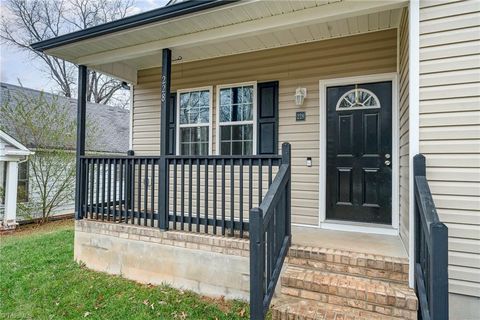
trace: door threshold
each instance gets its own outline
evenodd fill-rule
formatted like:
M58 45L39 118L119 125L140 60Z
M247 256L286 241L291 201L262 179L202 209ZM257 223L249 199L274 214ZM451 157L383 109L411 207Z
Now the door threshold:
M390 225L377 224L373 223L369 223L353 222L337 220L329 220L320 223L320 228L324 229L342 231L357 232L362 233L377 234L397 236L399 235L399 231Z

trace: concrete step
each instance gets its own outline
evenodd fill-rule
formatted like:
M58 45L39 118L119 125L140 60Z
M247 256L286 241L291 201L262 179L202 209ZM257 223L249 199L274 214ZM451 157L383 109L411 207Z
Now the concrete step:
M408 284L408 259L363 253L341 250L317 247L310 247L291 245L287 259L288 264L316 270L337 273L359 276L374 279L379 279L404 284Z
M288 320L292 319L313 320L392 320L398 320L398 318L383 315L376 313L350 307L341 306L309 300L298 300L290 299L289 302L276 304L272 308L272 320Z
M414 291L405 285L343 274L339 274L310 269L289 265L288 264L281 278L281 291L282 295L308 300L353 308L375 313L382 315L406 319L416 319L418 302Z

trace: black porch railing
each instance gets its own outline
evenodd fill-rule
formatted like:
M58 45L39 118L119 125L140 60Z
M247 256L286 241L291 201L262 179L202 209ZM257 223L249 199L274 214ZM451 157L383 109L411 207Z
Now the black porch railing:
M291 167L290 144L283 143L281 156L135 156L131 155L119 157L97 156L80 156L80 193L77 219L83 218L127 224L131 224L168 229L243 237L250 235L250 287L251 319L263 319L271 301L291 239L291 208Z
M282 146L282 153L283 157L281 166L273 182L259 207L252 209L250 213L250 319L257 320L263 320L269 307L286 256L291 242L291 170L290 147L289 143Z
M205 156L201 157L183 156L81 156L80 160L81 164L81 178L80 217L91 219L177 230L182 230L243 237L249 228L248 216L251 209L261 203L282 163L282 156Z
M448 229L439 219L426 177L425 157L420 154L414 157L414 182L415 204L415 278L417 295L419 300L419 319L428 320L433 319L437 320L448 319L449 310L448 301Z

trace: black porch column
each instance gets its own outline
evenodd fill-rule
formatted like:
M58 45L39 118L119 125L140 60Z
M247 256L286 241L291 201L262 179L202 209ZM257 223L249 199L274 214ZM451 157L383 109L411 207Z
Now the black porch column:
M165 158L169 149L168 142L169 144L168 129L169 122L170 104L171 69L171 50L167 48L162 50L162 66L161 89L161 100L160 147L160 153L161 157L159 177L160 177L160 184L158 189L159 193L159 228L162 230L168 230L168 192L167 188L168 178L168 164Z
M77 119L76 157L76 173L75 196L75 219L83 219L83 206L82 199L84 199L85 187L85 181L83 174L82 166L80 157L85 155L86 120L86 103L87 81L88 74L87 73L87 67L81 64L78 69L78 86Z

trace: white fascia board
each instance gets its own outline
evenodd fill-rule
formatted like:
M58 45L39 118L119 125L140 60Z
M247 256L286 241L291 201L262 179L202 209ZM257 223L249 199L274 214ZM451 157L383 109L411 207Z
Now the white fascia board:
M108 63L136 58L147 55L158 53L164 48L189 47L193 47L199 44L205 44L227 40L244 36L267 33L273 30L282 30L294 27L316 23L332 21L340 19L382 11L400 8L406 6L407 2L403 0L393 0L389 1L343 1L296 11L281 15L272 16L265 18L217 28L149 42L85 56L78 58L75 63L85 65L92 65Z
M25 146L6 133L4 131L0 130L0 139L11 145L15 148L22 151L31 152ZM8 147L4 148L7 149L8 149Z

